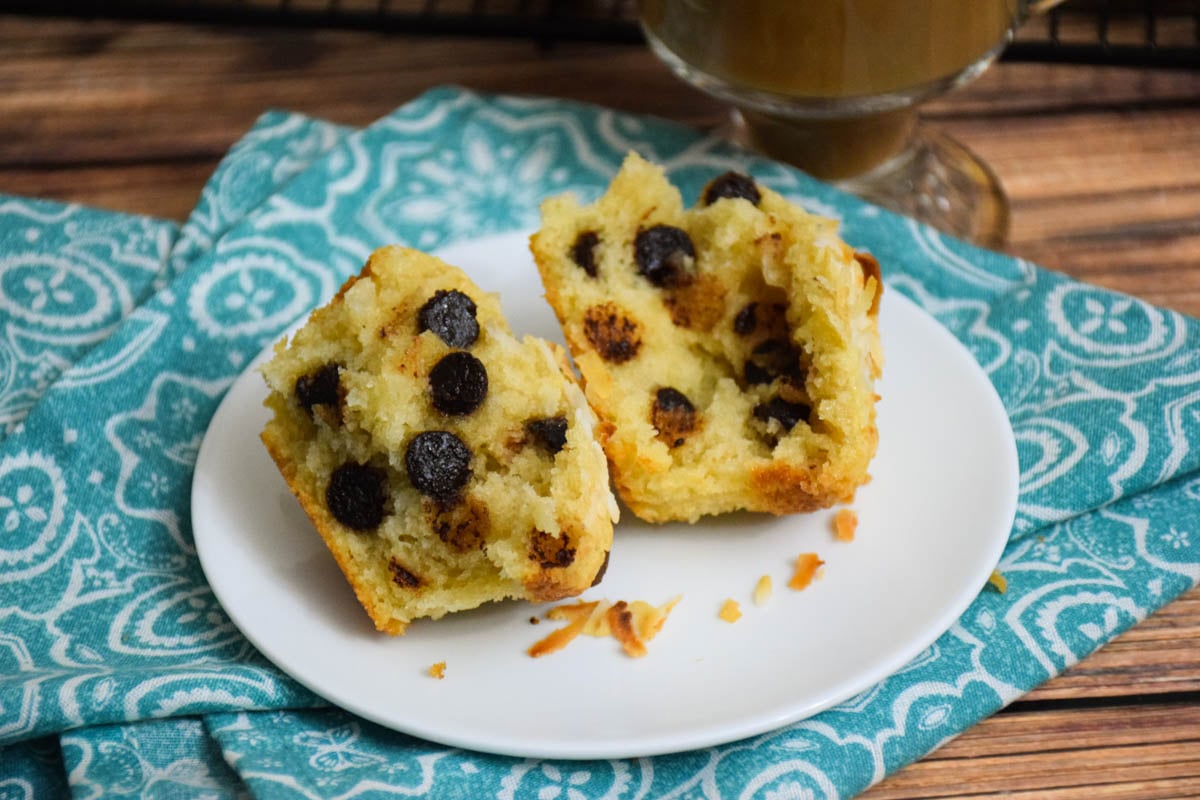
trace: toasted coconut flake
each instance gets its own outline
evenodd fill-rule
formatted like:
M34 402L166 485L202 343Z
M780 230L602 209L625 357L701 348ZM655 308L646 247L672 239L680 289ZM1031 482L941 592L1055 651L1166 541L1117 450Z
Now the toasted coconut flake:
M556 631L534 645L528 651L530 656L538 657L560 650L581 634L602 638L611 636L621 644L624 651L632 657L642 657L647 653L645 643L654 638L663 626L667 617L679 600L678 596L664 605L656 607L643 601L618 601L614 603L604 600L557 606L546 613L546 619L569 622L567 626Z
M608 600L598 601L596 608L592 610L583 629L582 634L600 638L607 637L612 633L608 617L608 613L612 605Z
M987 582L1000 593L1003 594L1007 592L1007 580L998 570L994 570L991 574Z
M428 675L433 678L440 680L444 679L444 675L447 662L441 661L430 666L428 670Z
M844 541L849 542L854 540L858 522L858 518L856 512L848 508L842 508L835 515L834 520L835 538L840 541Z
M633 625L633 616L625 601L617 601L608 610L606 615L613 637L619 641L627 655L636 658L644 657L647 652L644 642L638 637Z
M719 612L719 617L726 622L733 623L739 620L742 615L739 604L734 599L726 599Z
M568 620L568 625L553 632L530 647L527 653L535 659L560 650L576 638L583 630L598 603L581 601L572 605L560 606L551 609L546 616L550 619Z
M682 596L677 596L661 606L656 607L643 601L634 601L630 607L634 617L636 629L640 638L647 642L653 639L661 630L669 614L680 600Z
M825 563L814 553L802 553L797 557L794 573L788 584L789 588L799 591L808 587L817 575L818 571Z
M767 603L773 592L773 583L770 575L762 575L756 584L753 594L753 601L756 606L761 607Z

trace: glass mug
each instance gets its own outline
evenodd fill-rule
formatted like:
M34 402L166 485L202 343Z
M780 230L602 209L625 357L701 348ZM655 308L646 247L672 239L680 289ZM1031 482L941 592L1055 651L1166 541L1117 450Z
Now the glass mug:
M1022 0L641 0L642 25L653 51L687 82L734 105L732 138L770 156L788 162L865 198L987 247L1002 246L1008 230L1008 204L998 180L983 162L944 134L917 126L916 104L978 76L1002 50L1025 13L1055 4Z

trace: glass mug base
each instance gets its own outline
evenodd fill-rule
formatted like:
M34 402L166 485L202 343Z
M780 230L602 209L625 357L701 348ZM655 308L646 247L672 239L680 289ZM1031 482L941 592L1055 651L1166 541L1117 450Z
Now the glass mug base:
M994 249L1004 246L1009 230L1009 204L1000 181L986 163L948 135L919 124L914 108L884 114L874 124L863 118L845 121L839 120L774 127L752 117L753 112L732 111L729 122L719 131L725 138L745 147L788 161L847 192L982 247ZM854 125L855 147L829 146L828 142L847 142L837 127L845 123Z
M990 249L1001 249L1007 240L1010 220L1008 200L1000 181L985 162L951 137L936 129L918 126L905 152L867 174L834 183L840 188L878 205L912 218L971 243Z

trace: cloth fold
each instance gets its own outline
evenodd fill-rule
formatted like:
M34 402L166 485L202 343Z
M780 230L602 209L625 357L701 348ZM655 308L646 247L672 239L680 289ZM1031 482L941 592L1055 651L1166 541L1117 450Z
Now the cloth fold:
M0 453L0 758L32 784L60 757L72 791L83 797L193 790L197 796L313 797L339 794L353 786L379 794L479 797L837 797L855 794L1053 676L1200 580L1200 356L1200 322L964 243L854 199L799 173L678 125L549 99L485 96L447 87L427 93L359 133L281 111L266 115L221 164L181 233L172 224L11 198L0 205L0 307L5 333L0 358L32 365L23 341L67 340L54 330L91 317L85 289L120 270L97 257L135 262L123 298L44 375L25 365L0 390L0 409L15 409ZM841 220L845 239L879 257L889 289L907 294L964 342L997 387L1012 420L1021 460L1021 499L1013 536L1001 563L1008 592L985 590L949 632L897 674L834 709L780 731L704 751L628 761L540 762L464 752L412 739L328 708L255 652L226 618L205 583L191 542L189 494L194 457L215 406L244 365L300 314L326 299L376 246L397 241L429 250L460 239L535 226L540 199L570 189L587 201L599 194L631 148L662 164L687 198L719 171L739 169L815 211ZM133 230L103 251L91 230Z

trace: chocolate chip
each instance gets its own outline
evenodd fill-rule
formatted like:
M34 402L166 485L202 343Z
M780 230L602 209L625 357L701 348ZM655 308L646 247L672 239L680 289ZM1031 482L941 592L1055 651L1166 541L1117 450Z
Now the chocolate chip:
M451 347L468 347L476 341L480 331L476 316L477 309L473 300L465 294L456 290L438 290L421 308L418 313L418 332L430 330Z
M688 413L694 413L694 407L685 395L674 388L669 387L660 388L656 393L655 407L666 412L684 411Z
M665 287L684 285L692 281L695 252L693 244L688 234L680 228L666 225L658 225L648 229L640 230L635 237L635 259L640 273L656 286Z
M786 431L791 431L798 422L807 420L812 410L808 404L788 402L779 397L775 397L754 407L753 413L756 418L765 422L775 418Z
M751 302L741 309L734 318L733 325L735 333L744 336L748 335L754 332L757 324L756 312L758 303Z
M554 536L539 530L534 530L530 538L530 550L529 557L538 563L543 569L568 567L573 563L576 553L576 549L570 546L570 539L564 534Z
M752 352L754 364L762 370L765 380L757 382L768 383L778 377L785 377L797 382L803 382L803 370L800 360L800 353L791 342L783 339L769 339L756 346ZM753 383L750 379L750 361L747 361L747 383Z
M598 234L593 231L585 231L578 235L571 249L571 258L578 266L582 268L589 277L595 278L597 274L597 265L595 259L595 249L600 240Z
M490 517L487 506L469 497L464 500L457 498L445 503L432 500L425 501L425 510L430 519L431 528L441 541L461 552L485 549L488 532L490 528Z
M313 412L313 406L320 405L338 406L340 398L340 366L336 364L327 364L297 379L295 386L295 394L298 402L311 416Z
M641 346L640 327L638 323L626 316L625 312L611 302L589 307L585 313L584 322L584 330L586 338L599 355L607 361L618 364L628 361L636 356Z
M408 444L405 454L405 465L410 480L414 487L424 495L446 502L457 496L471 476L470 464L471 453L467 446L454 434L444 431L428 431L417 435Z
M785 356L795 352L793 345L789 341L782 339L768 339L755 346L752 352L755 356L762 355L770 357Z
M590 586L593 587L599 584L603 579L609 565L610 555L610 551L606 551L604 557L603 561Z
M756 205L760 202L761 196L754 179L747 175L730 171L719 176L709 183L703 195L703 203L706 207L723 198L736 199L745 199Z
M393 582L403 588L414 589L419 588L421 581L419 577L406 568L397 559L393 558L389 562L388 566L391 573Z
M447 415L463 415L471 413L481 405L488 391L488 375L485 367L475 356L463 351L456 351L443 357L429 373L429 381L432 405L440 412Z
M353 463L346 463L333 470L326 492L326 502L332 516L343 525L357 531L368 531L377 528L383 520L387 499L387 475L384 469Z
M550 454L555 455L565 446L568 425L566 419L561 416L548 418L532 419L525 423L525 430L537 445Z
M767 369L752 360L746 360L744 368L744 376L746 384L752 386L769 384L774 380L775 376Z
M694 406L684 394L673 388L665 387L657 391L651 411L651 422L658 432L658 437L672 447L677 447L683 444L687 435L696 428L696 414Z

